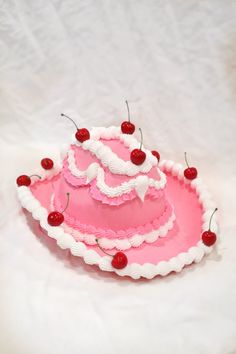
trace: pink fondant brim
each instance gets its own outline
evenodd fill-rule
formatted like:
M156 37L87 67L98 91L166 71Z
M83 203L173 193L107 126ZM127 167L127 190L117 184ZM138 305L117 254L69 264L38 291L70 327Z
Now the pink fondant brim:
M176 221L173 227L164 238L160 238L155 242L150 244L144 243L139 247L130 249L123 252L127 255L129 264L136 263L140 264L149 263L156 264L162 261L167 261L173 257L176 257L179 253L186 252L192 247L197 245L201 237L202 215L203 211L195 190L191 188L189 184L184 183L175 177L170 173L166 172L167 180L166 190L167 198L173 206L176 217ZM50 203L51 197L54 191L55 184L59 181L60 174L49 180L40 181L31 186L31 191L45 209L50 210ZM97 252L100 256L104 256L104 253L96 246L86 245L87 249L92 249Z

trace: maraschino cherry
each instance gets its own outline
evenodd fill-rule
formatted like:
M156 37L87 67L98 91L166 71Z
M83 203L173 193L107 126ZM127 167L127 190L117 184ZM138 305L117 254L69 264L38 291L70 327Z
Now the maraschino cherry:
M212 214L210 218L209 225L209 227L208 231L204 231L202 234L202 239L203 243L207 246L212 246L216 241L217 237L215 233L211 231L211 224L212 218L215 213L218 209L219 208L215 208L215 209Z
M31 183L31 177L35 176L39 178L40 179L42 178L38 175L30 175L32 176L24 175L20 175L16 180L17 185L20 186L29 186Z
M54 226L58 226L62 224L64 220L64 218L63 214L67 208L69 203L69 193L67 193L67 202L65 207L61 212L55 211L49 213L48 216L47 220L49 225Z
M43 158L41 161L41 165L45 170L49 170L52 169L54 164L52 159L48 158Z
M152 156L153 154L157 159L159 163L160 157L160 155L158 151L154 150L150 151L152 152Z
M135 126L132 122L131 124L130 118L130 114L128 102L127 100L125 101L126 103L128 114L128 121L126 121L122 122L121 127L121 129L122 133L127 134L133 134L135 130Z
M87 140L90 139L90 135L89 130L85 128L81 128L79 129L76 123L71 118L66 115L62 113L61 112L61 116L65 117L70 120L72 121L75 126L77 130L77 132L75 134L76 139L80 142L82 143Z
M192 180L196 178L198 173L196 168L194 167L189 167L189 165L187 159L187 155L185 151L184 155L185 153L185 160L187 167L184 171L184 175L186 179Z
M143 138L142 131L139 127L139 129L141 136L141 140L140 147L141 148L132 150L131 155L130 153L130 158L133 163L137 165L140 165L145 161L146 157L146 153L143 151L142 150Z
M110 254L105 251L99 244L98 238L97 240L96 238L96 242L99 248L107 255L112 257L112 259L111 263L113 267L114 268L118 269L122 269L126 267L128 263L128 259L126 255L122 252L121 251L117 252L113 255Z

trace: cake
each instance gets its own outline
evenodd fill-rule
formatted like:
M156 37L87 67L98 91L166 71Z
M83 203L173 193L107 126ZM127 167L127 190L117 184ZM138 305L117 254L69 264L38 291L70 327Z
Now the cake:
M197 175L197 170L191 167L185 168L180 164L161 159L158 153L144 148L137 131L132 123L127 121L120 126L101 127L89 129L78 129L70 144L63 150L61 162L57 167L50 158L44 158L38 171L39 176L21 175L17 180L17 188L20 201L23 207L29 211L49 237L54 238L62 249L69 249L74 256L82 257L87 264L96 265L102 270L115 272L121 276L129 276L135 279L142 277L150 279L158 275L164 276L172 272L178 272L186 265L199 262L205 254L210 253L216 240L217 225L212 216L216 209L205 186Z

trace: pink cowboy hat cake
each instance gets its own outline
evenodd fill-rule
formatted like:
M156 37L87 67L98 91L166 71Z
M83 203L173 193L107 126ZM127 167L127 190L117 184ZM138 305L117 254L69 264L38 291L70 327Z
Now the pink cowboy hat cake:
M197 175L197 170L193 167L186 168L172 161L160 160L159 152L146 150L134 136L135 126L129 121L122 123L121 127L93 128L89 131L85 128L77 129L75 137L62 157L61 165L56 167L51 159L45 157L41 162L40 180L37 176L22 175L17 178L18 196L23 207L28 210L39 223L48 236L55 239L59 247L70 250L73 256L82 257L87 264L96 265L103 271L115 272L120 276L129 276L135 279L142 277L150 279L158 275L164 276L171 272L180 272L184 266L200 262L204 255L210 253L216 240L217 224L212 217L216 209L205 186Z

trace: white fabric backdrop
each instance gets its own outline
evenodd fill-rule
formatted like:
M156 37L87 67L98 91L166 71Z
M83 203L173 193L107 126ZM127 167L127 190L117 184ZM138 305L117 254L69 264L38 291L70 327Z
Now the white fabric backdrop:
M115 353L136 354L229 354L236 353L236 237L235 202L236 166L235 162L236 100L236 2L232 0L133 1L19 0L9 0L0 2L0 112L0 161L1 171L0 198L1 202L0 223L1 236L0 259L0 354L7 354L88 354L111 354ZM221 227L221 237L215 252L200 264L185 270L180 274L152 280L135 282L99 272L57 249L52 241L46 239L36 230L21 210L16 198L14 181L17 174L33 172L41 157L47 155L57 159L59 145L69 139L74 127L59 117L60 112L71 113L79 125L94 126L118 124L126 117L125 99L129 99L133 120L143 129L146 146L157 148L163 157L183 163L183 152L188 150L190 162L196 166L215 198Z

